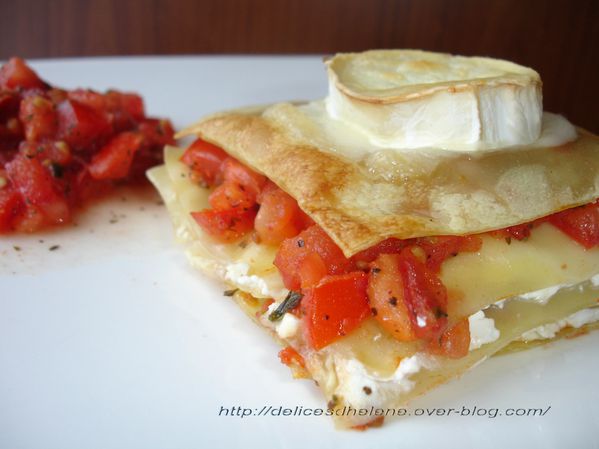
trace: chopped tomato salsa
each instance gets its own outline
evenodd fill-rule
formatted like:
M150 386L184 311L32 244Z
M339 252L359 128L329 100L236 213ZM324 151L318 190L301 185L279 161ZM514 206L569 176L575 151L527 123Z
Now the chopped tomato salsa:
M274 261L286 288L301 294L299 314L304 323L307 340L317 351L356 329L366 319L373 318L393 337L401 341L424 341L427 352L451 358L459 358L468 354L470 341L468 317L450 323L447 314L449 296L439 276L445 261L462 253L479 251L484 243L480 235L422 237L403 240L391 237L348 258L326 232L303 212L295 200L271 181L242 164L214 145L198 138L186 151L181 159L191 169L191 178L200 184L213 188L210 198L211 209L193 212L192 216L205 231L219 240L227 242L234 241L253 231L256 240L264 244L279 246ZM525 241L537 224L548 221L587 249L599 245L599 202L571 209L531 222L490 232L493 237ZM295 355L285 349L280 356L289 364Z
M69 91L54 87L45 82L20 58L11 58L0 70L0 232L33 232L45 227L70 222L75 208L82 205L83 201L109 191L114 182L136 182L144 179L145 169L161 162L163 145L174 142L172 125L167 121L145 117L143 99L137 94L112 91L103 94L83 89Z

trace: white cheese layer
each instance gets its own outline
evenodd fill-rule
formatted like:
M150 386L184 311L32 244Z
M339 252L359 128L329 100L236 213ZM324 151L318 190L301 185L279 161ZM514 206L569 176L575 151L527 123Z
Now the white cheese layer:
M471 351L480 348L482 345L496 341L500 337L500 332L495 327L494 320L486 317L484 311L479 311L469 317L470 342L469 349Z
M536 328L526 332L522 335L521 340L526 341L530 341L548 339L554 338L561 329L568 327L579 328L586 324L593 323L599 321L599 308L591 308L581 310L559 321L540 326Z
M327 62L329 77L329 95L325 102L329 117L357 128L376 147L403 149L432 148L460 152L482 152L502 148L530 145L540 140L544 127L560 137L550 141L559 145L575 138L576 130L561 116L548 117L543 115L541 79L535 70L505 61L486 58L473 58L410 50L392 50L337 55Z

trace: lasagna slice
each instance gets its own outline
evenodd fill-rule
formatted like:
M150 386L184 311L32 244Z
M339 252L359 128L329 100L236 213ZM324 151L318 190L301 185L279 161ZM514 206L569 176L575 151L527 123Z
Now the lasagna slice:
M197 136L187 150L167 146L164 165L150 170L149 176L163 197L173 221L177 237L184 244L191 263L205 273L222 279L244 311L284 345L280 357L298 377L312 377L323 391L330 409L394 408L473 367L491 355L596 327L599 320L599 138L570 125L564 118L539 111L540 80L536 72L507 62L409 51L380 51L338 56L328 61L331 93L327 99L301 104L285 103L217 114L206 118L180 134ZM461 117L434 119L448 106L467 117L472 96L482 108L475 134L465 127L449 136L443 130L459 128ZM362 426L381 421L375 416L333 414L341 426ZM407 71L399 82L388 73ZM424 79L415 89L413 78ZM383 84L379 90L364 87Z

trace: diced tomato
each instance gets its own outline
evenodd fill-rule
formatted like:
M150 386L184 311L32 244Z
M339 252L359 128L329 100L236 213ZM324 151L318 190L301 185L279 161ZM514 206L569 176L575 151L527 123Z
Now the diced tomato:
M255 228L261 242L270 245L278 245L284 240L295 236L302 230L303 222L303 217L300 213L301 211L296 201L292 197L272 183L269 183L259 195L260 208L256 217L255 224Z
M380 254L399 254L403 248L404 248L409 244L409 240L403 240L392 237L384 240L373 246L357 253L351 258L356 262L369 263L375 261Z
M103 141L113 131L106 115L100 112L74 100L66 100L59 104L57 108L58 120L58 130L57 134L58 140L64 140L75 150L82 151L90 148L97 148L99 142Z
M41 96L38 95L25 97L20 104L19 118L24 127L26 141L39 141L46 138L53 138L57 129L57 116L54 105L51 101Z
M300 262L298 274L301 280L301 288L304 289L312 287L318 284L322 278L323 278L327 275L328 271L326 266L319 254L315 252L309 252Z
M197 212L192 212L191 215L202 228L209 234L218 240L225 242L231 242L238 239L252 230L256 212L254 208L247 210L239 209L217 210L209 209Z
M0 123L3 123L10 118L16 117L18 114L20 103L20 96L16 93L4 91L0 91Z
M474 252L479 251L482 246L482 239L476 235L470 236L443 236L420 238L414 243L423 249L426 255L426 267L436 273L440 271L442 263L450 257L454 257L463 252Z
M470 341L470 334L468 318L464 318L442 333L441 338L430 340L427 350L432 353L442 355L451 358L461 358L467 355L469 351Z
M401 252L398 259L399 271L402 279L405 301L411 314L413 328L417 338L429 340L440 334L445 328L447 321L447 293L445 287L436 274L414 255L412 248L408 247Z
M279 248L274 261L275 266L278 268L286 287L292 290L298 290L301 286L301 279L299 273L299 269L302 261L309 253L314 252L318 254L327 268L327 274L332 275L346 273L354 269L354 264L350 260L346 258L341 250L329 236L317 225L313 225L300 233L296 237L284 240Z
M599 245L599 205L597 202L577 207L554 214L549 217L549 222L573 239L588 249L592 248Z
M302 356L291 346L287 346L278 353L279 358L282 363L290 367L297 365L302 368L306 368L305 362Z
M143 138L139 133L133 132L122 132L111 139L98 153L93 156L91 163L88 168L92 178L99 180L108 179L120 179L126 177L129 171L134 155L140 148Z
M69 146L65 142L61 141L31 142L23 141L19 146L19 152L29 158L37 158L42 164L55 163L64 166L68 164L72 161L72 155Z
M210 193L209 202L213 209L220 210L235 208L247 209L252 207L256 204L254 195L250 194L239 184L232 182L223 182Z
M0 232L6 232L14 228L14 220L22 211L24 207L23 201L21 195L11 187L5 186L0 191Z
M39 211L43 217L45 223L50 224L55 224L69 221L70 217L69 207L63 195L58 192L56 186L50 173L37 159L31 159L19 154L11 162L6 165L6 171L15 189L19 191L28 207L31 213Z
M225 182L229 181L241 185L248 193L256 198L267 181L266 177L257 173L248 167L242 164L234 158L228 157L230 158L225 159L222 165L223 175Z
M202 139L196 139L186 150L180 160L189 167L196 176L196 180L211 186L219 184L222 180L222 164L229 156L220 148Z
M90 108L103 113L107 111L107 105L108 107L106 96L92 90L88 89L75 89L66 93L68 99L73 100Z
M156 145L162 147L166 145L171 145L175 143L174 137L174 130L169 120L149 119L144 119L138 126L138 130L144 137L144 145Z
M513 226L489 232L490 235L494 237L508 240L515 239L520 241L525 240L529 237L532 229L536 223L532 222Z
M116 91L109 91L106 95L109 107L113 112L120 111L125 113L135 120L138 121L145 119L145 106L142 97L136 94Z
M393 337L401 341L412 341L417 339L412 323L412 315L408 306L404 292L404 286L399 267L400 254L382 254L372 263L369 276L368 295L374 317Z
M366 292L367 280L366 274L360 271L336 276L327 276L316 286L307 291L301 302L304 312L308 339L314 349L318 350L332 343L339 338L348 334L359 326L367 317L372 316Z
M9 61L0 68L0 89L10 90L38 88L43 89L47 87L47 84L41 80L33 70L27 66L25 62L20 58L16 57L12 57Z

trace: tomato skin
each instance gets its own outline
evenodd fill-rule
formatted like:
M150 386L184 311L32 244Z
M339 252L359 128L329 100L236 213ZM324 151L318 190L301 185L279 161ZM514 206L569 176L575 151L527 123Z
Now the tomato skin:
M212 208L218 210L224 210L232 208L236 208L247 209L252 207L256 204L254 195L250 195L243 187L236 183L230 182L223 182L210 193L209 198L209 202Z
M278 245L284 240L296 236L302 229L303 219L296 201L292 197L272 183L269 183L259 195L260 207L255 222L255 228L261 242L270 245Z
M174 134L174 130L169 120L153 119L145 119L140 122L137 128L140 133L144 136L144 145L154 145L162 147L166 145L171 145L175 143Z
M44 164L51 162L64 166L69 165L72 161L72 154L69 147L65 142L58 141L32 142L24 141L19 145L19 152L28 158L35 158Z
M548 218L549 222L587 249L589 249L599 245L599 205L597 202L585 205L566 210L552 215Z
M237 240L252 230L256 212L253 208L248 210L238 209L217 210L211 209L190 213L196 222L209 234L216 239L222 242L232 242Z
M438 339L432 339L427 347L427 351L431 353L441 355L447 357L456 359L464 357L469 353L470 340L469 319L466 317L456 323L445 331Z
M317 285L320 281L323 278L327 275L328 271L326 266L319 254L315 252L309 252L302 260L300 263L298 273L301 280L301 286L302 290Z
M305 361L301 355L291 346L288 346L279 351L278 355L281 362L282 363L290 367L291 367L295 364L302 368L306 368Z
M512 238L521 241L525 240L530 237L531 231L534 226L535 222L531 222L518 225L512 226L497 230L489 232L493 237L507 239L509 242Z
M10 187L6 186L0 190L0 232L7 232L14 229L14 222L16 217L21 213L24 208L24 204L21 195Z
M196 139L186 150L180 160L190 168L195 176L195 180L203 183L210 187L218 184L222 181L222 171L221 167L223 162L230 156L220 148L202 139Z
M39 141L46 138L50 138L55 135L57 128L57 115L53 103L49 100L41 96L37 95L25 97L20 104L19 118L24 127L25 137L27 141Z
M89 148L97 148L97 141L102 141L112 132L112 128L105 114L102 113L74 100L65 100L57 106L58 126L57 139L66 141L75 151L88 151Z
M233 158L229 157L223 163L222 167L224 179L225 182L232 182L240 185L251 195L256 198L266 183L267 179L266 177L254 171Z
M122 132L111 139L98 153L94 155L88 168L91 176L96 180L113 179L118 179L126 177L129 172L134 155L138 151L141 146L143 138L139 133L133 132Z
M375 261L380 254L396 254L400 253L402 249L409 245L409 240L403 240L391 237L386 239L371 247L361 251L351 257L355 262L368 263Z
M14 187L22 196L27 205L28 211L32 214L39 212L43 218L43 223L52 224L64 223L70 220L70 213L68 205L63 195L58 192L53 179L48 170L36 159L31 159L19 154L10 163L6 164L6 172Z
M417 339L412 323L412 317L406 301L403 282L399 268L399 254L381 254L371 265L368 287L368 297L373 310L373 315L382 327L398 340L403 341L413 341Z
M442 263L449 258L454 257L463 252L474 252L479 251L482 246L482 239L476 235L470 236L443 236L420 238L416 240L415 244L424 250L426 257L426 267L436 273L441 270Z
M408 247L401 252L398 261L399 271L402 279L405 301L411 313L412 323L415 335L420 339L429 340L439 335L444 329L447 323L447 293L445 287L436 275L412 253L412 248Z
M325 276L318 285L308 290L302 300L302 308L305 313L304 317L308 340L314 349L319 350L328 345L357 328L371 313L366 293L367 279L365 273L359 271L341 275Z
M23 59L16 57L11 57L9 61L0 68L0 89L5 90L28 89L36 88L43 89L47 88L47 84L41 80L33 70L27 66Z
M279 248L274 261L274 265L278 268L286 287L291 290L298 290L301 286L301 279L299 273L300 264L309 252L316 252L321 258L327 268L327 274L332 275L346 273L353 270L354 266L353 262L346 258L341 250L329 236L317 225L313 225L303 231L295 237L284 240Z

